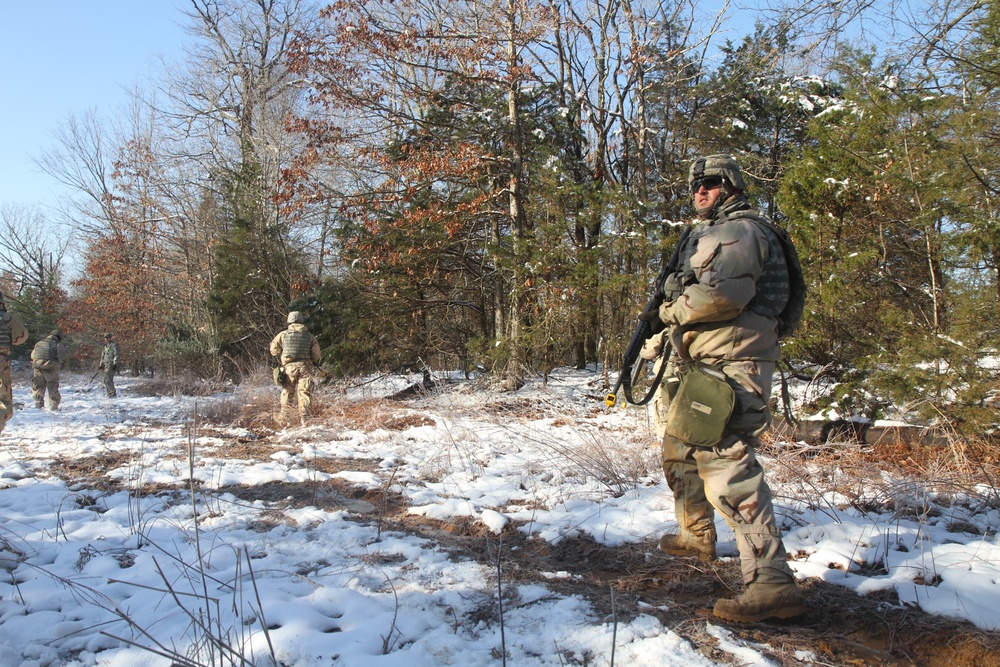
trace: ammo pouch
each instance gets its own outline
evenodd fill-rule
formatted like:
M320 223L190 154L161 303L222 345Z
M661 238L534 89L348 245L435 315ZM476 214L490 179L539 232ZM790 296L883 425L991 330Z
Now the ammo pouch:
M680 381L667 411L666 433L691 446L710 447L716 445L721 440L735 405L735 393L722 372L700 362L694 362L686 365L679 371Z

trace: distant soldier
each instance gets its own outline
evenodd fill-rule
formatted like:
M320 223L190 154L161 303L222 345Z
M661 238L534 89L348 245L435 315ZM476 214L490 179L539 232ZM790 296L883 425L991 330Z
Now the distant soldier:
M104 346L101 356L99 370L104 370L104 385L106 389L108 397L116 397L116 389L114 383L114 377L118 369L120 357L120 348L118 343L113 340L113 335L110 331L104 334Z
M320 361L321 351L315 336L310 333L304 323L304 317L300 311L291 311L287 318L288 328L278 333L270 344L270 354L278 359L278 363L284 368L284 379L282 383L281 401L281 417L285 419L293 396L296 396L300 422L304 426L309 413L314 382L312 375L314 365Z
M53 412L58 410L61 399L59 389L59 377L60 371L68 358L68 349L63 343L63 333L57 329L52 331L49 335L36 343L31 354L33 372L32 383L32 394L37 408L43 408L46 389L48 392L50 408Z
M21 321L15 316L7 312L6 302L1 291L0 294L0 432L2 432L7 422L12 417L14 409L12 390L11 369L9 359L10 347L23 344L27 339L29 334Z

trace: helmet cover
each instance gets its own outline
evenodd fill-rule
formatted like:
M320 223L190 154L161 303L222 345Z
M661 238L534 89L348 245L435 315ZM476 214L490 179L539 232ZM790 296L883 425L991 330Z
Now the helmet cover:
M692 187L696 180L711 176L719 176L729 183L735 190L746 191L746 186L740 166L732 156L725 154L717 154L699 158L692 163L689 171L688 186Z

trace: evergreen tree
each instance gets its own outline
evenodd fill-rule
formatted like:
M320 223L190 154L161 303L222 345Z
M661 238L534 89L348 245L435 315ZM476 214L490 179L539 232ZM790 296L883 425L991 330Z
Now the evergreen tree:
M919 81L910 81L870 55L845 51L841 64L846 103L810 123L809 140L798 159L789 166L779 192L779 207L788 217L811 286L804 331L793 343L795 353L830 370L836 378L850 382L842 393L859 392L885 395L902 402L931 399L939 407L952 378L947 374L950 282L946 252L957 210L953 204L948 178L950 149L944 124L950 103L947 96L929 94Z
M785 63L792 61L795 45L786 25L767 26L758 22L753 33L744 37L738 45L728 43L721 51L726 55L720 67L710 74L701 86L704 99L698 115L694 136L702 154L731 153L739 162L753 188L748 195L765 214L780 222L781 212L776 205L775 198L786 165L807 141L806 131L810 120L840 102L840 89L830 81L816 76L799 76L786 72Z
M268 203L268 193L261 190L259 170L248 154L241 170L224 176L224 210L228 217L227 232L217 241L214 280L208 297L221 353L230 360L259 359L276 331L283 327L289 304L295 296L293 288L298 278L307 272L299 252L290 243L287 230Z

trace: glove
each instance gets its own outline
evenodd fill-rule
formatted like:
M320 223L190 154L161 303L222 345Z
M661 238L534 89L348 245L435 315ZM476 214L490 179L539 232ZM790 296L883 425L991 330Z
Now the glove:
M657 358L662 354L663 346L663 339L664 331L654 335L646 339L639 353L640 357L646 360L653 360Z
M673 301L667 302L666 301L660 305L659 312L659 318L666 326L673 326L678 324L677 317L672 311Z

